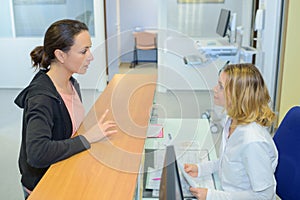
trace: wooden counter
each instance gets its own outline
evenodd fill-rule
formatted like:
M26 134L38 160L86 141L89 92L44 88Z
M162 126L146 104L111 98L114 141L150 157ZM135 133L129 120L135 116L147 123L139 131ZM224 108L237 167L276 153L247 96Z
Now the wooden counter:
M84 199L88 200L125 199L133 199L135 193L137 177L139 172L142 155L155 91L157 77L153 75L130 74L114 75L114 77L105 90L99 97L92 108L87 115L79 129L77 134L82 134L95 124L107 108L110 109L107 119L113 119L117 124L118 133L110 137L92 145L91 149L80 153L65 160L52 165L29 197L29 200L69 200Z

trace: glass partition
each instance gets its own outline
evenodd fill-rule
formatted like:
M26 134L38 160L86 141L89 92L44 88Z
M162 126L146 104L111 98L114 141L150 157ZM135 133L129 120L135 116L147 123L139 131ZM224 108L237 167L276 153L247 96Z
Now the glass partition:
M90 34L94 37L94 9L93 0L33 0L13 0L12 7L13 5L13 17L14 29L16 37L42 37L44 34L47 27L52 23L57 20L66 18L75 19L79 20L87 24L90 30Z

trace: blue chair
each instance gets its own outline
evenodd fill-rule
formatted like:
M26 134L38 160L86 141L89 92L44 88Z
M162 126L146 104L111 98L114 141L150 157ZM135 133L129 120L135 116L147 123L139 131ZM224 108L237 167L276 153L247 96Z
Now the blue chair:
M276 194L283 200L300 200L300 106L295 106L288 111L278 128L273 139L277 147L279 155L278 165L276 169L275 176L277 183Z

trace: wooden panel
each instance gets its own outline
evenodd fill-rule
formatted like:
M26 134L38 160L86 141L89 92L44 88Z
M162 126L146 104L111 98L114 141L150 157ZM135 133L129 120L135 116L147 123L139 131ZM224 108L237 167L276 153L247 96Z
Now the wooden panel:
M106 109L111 109L106 119L112 119L116 121L118 128L118 133L97 143L92 144L91 149L80 153L65 160L52 165L30 196L29 200L52 199L50 200L86 199L90 200L97 199L132 199L134 195L145 140L156 84L156 76L136 74L122 75L115 75L115 76L104 91L97 100L87 115L77 133L82 134L94 125Z

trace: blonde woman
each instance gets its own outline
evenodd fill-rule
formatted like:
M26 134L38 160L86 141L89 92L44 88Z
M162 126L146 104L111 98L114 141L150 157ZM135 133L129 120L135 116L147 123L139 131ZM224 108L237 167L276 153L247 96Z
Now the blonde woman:
M226 66L221 70L217 86L214 89L214 100L215 104L224 107L228 116L222 134L222 142L220 148L220 156L218 160L197 164L185 164L185 170L192 176L202 176L217 172L219 176L220 184L220 190L204 188L190 188L191 193L200 200L228 200L237 200L258 199L275 200L276 181L274 175L278 159L278 152L271 136L266 127L270 126L275 118L275 113L269 108L270 97L263 79L258 69L253 64L237 64Z

